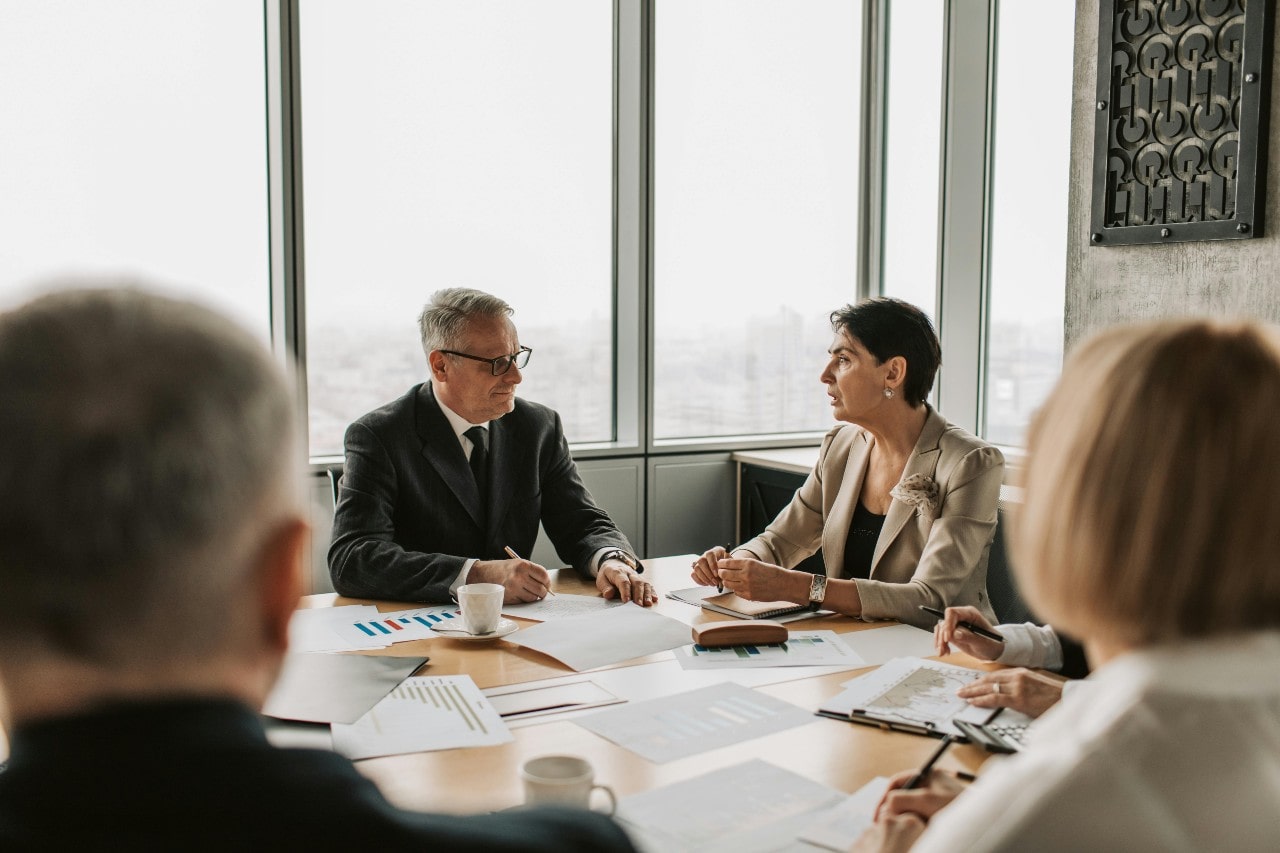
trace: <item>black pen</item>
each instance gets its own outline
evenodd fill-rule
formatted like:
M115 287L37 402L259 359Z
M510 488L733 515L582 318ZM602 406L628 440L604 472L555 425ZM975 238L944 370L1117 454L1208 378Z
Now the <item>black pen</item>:
M956 739L954 735L947 734L942 740L938 747L916 774L903 786L903 790L910 790L919 787L925 780L938 760Z
M976 625L968 621L958 621L958 625L980 636L999 642L1004 642L1003 636L995 632ZM941 619L945 617L945 612L926 605L919 605L920 610L935 616Z

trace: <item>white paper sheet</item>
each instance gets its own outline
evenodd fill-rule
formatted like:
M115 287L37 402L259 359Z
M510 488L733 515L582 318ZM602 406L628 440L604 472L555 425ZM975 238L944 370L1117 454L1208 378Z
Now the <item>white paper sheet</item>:
M823 703L822 710L847 716L853 709L862 709L867 716L880 720L926 726L942 734L962 734L950 723L954 717L974 722L984 722L993 714L990 710L975 707L955 695L957 689L983 675L981 671L918 658L896 658L867 674L846 683L844 691Z
M576 671L592 669L675 648L690 642L690 628L684 624L632 603L628 603L596 614L557 619L527 628L515 634L507 641L541 652L557 659Z
M285 657L281 673L263 707L264 715L285 720L321 723L353 723L417 669L427 659L421 657L411 658L320 653L289 654Z
M623 602L605 599L600 596L594 596L559 593L535 602L512 604L504 604L502 610L504 615L537 621L545 621L576 616L595 614L622 606Z
M494 745L514 740L505 724L469 676L430 676L407 679L354 724L334 724L332 728L334 749L353 760L378 756L466 747Z
M342 651L384 647L388 644L378 639L367 637L354 643L341 637L333 630L333 626L378 617L377 607L370 605L352 605L336 607L312 608L295 611L289 624L289 651L295 653Z
M811 712L758 691L729 682L675 695L626 705L577 718L575 723L656 763L663 763L753 739L815 721Z
M783 666L846 666L852 669L868 666L860 657L851 651L834 631L791 631L786 643L767 645L745 645L709 648L694 644L677 649L675 655L683 669L752 668Z
M439 605L407 610L378 613L362 619L347 620L339 624L331 625L334 632L349 643L380 643L383 647L394 643L434 638L439 636L431 630L434 625L462 627L460 610L457 605Z
M678 783L622 798L616 814L643 852L683 851L739 853L760 853L793 847L798 834L815 813L830 807L841 799L841 792L763 761L752 760Z
M847 851L860 836L873 825L875 809L890 783L888 777L875 777L856 792L824 813L815 815L813 821L800 835L801 840L833 851Z
M898 657L927 657L935 654L932 632L904 624L893 624L877 628L845 633L841 635L843 642L856 654L866 661L866 666L876 666Z

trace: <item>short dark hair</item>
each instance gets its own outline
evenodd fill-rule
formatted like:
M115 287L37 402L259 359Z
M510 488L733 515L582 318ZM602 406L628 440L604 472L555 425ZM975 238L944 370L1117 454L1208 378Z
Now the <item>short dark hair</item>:
M842 307L829 315L833 331L846 333L859 342L880 363L899 355L907 361L906 377L902 386L902 392L907 402L914 406L923 403L930 393L941 359L940 344L929 317L917 307L900 299L885 297L875 297Z

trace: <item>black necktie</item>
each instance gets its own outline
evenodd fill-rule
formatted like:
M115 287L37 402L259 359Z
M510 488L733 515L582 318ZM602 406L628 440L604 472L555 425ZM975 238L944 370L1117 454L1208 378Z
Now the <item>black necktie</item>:
M467 430L464 434L473 444L469 463L482 500L484 499L486 490L487 452L488 433L486 427L474 426Z

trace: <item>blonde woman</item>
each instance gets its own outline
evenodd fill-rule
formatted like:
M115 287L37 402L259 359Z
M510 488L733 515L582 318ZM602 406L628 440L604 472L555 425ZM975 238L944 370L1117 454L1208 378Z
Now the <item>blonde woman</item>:
M1163 851L1274 850L1280 837L1280 519L1280 439L1280 340L1275 329L1258 325L1183 321L1119 328L1104 333L1079 348L1031 429L1024 510L1013 526L1015 571L1029 604L1055 626L1083 639L1094 673L1034 724L1029 748L1012 759L991 761L975 784L944 809L960 788L954 777L937 772L918 790L893 790L885 797L878 822L857 849L938 851L1089 850Z
M940 345L928 317L914 305L894 299L876 297L831 313L835 335L820 379L826 386L836 420L844 422L825 435L816 466L794 498L763 533L731 551L715 546L694 561L692 579L703 585L719 584L747 599L819 606L869 620L893 619L931 628L935 618L921 612L919 606L973 605L994 622L985 586L988 556L996 525L1004 458L995 448L950 423L926 402L941 360ZM821 549L826 573L814 576L791 568Z

